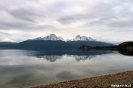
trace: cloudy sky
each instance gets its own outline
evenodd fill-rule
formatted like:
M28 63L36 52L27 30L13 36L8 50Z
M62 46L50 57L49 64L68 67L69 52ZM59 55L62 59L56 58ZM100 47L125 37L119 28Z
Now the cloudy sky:
M99 41L104 41L113 43L117 43L125 41L131 41L133 38L133 0L0 0L0 41L10 41L19 42L28 39L30 39L38 37L44 37L50 34L56 34L56 35L61 37L64 39L71 39L75 37L77 35L82 35L90 37Z

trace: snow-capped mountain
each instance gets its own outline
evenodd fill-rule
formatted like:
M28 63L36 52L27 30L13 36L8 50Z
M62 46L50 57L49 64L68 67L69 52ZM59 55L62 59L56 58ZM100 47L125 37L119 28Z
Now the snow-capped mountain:
M93 39L90 37L82 36L78 35L73 39L69 41L95 41L97 40Z
M39 37L31 40L51 40L55 41L58 40L62 40L62 41L64 40L60 37L58 37L54 34L51 34L43 38Z
M36 38L31 40L42 40L44 39L40 37L38 37Z
M59 37L58 38L55 34L51 34L47 36L42 38L40 37L33 39L31 40L54 40L52 41L60 40L65 41L63 38ZM74 39L68 40L66 41L97 41L89 37L77 35Z
M60 37L58 37L54 34L51 34L43 38L43 40L64 40Z

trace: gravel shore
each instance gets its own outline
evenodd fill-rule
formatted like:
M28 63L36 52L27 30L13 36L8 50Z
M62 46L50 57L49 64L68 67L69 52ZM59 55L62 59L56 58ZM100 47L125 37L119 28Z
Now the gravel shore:
M94 77L77 80L74 80L62 82L55 84L43 85L35 87L30 87L33 88L114 88L112 87L117 88L133 88L133 71L125 71L127 72L122 72L114 74L112 74L101 76Z

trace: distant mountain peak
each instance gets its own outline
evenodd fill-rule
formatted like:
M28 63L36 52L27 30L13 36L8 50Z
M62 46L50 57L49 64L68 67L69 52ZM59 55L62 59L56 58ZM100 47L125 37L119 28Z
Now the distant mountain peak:
M43 40L64 40L60 37L58 37L54 34L51 34L43 38Z
M80 35L75 36L78 37L80 37Z
M46 35L48 36L41 38L43 37L38 37L34 39L31 40L50 40L54 41L59 40L65 41L63 38L59 37L54 34L49 34L51 35ZM90 38L92 37L80 36L82 35L77 35L74 39L68 40L66 41L95 41L97 40Z
M50 35L47 36L53 36L58 37L54 34L50 34Z
M32 39L27 39L30 40L42 40L42 38L40 37L39 37Z
M83 36L79 35L78 35L73 39L70 41L95 41L95 39L93 39L90 37Z
M60 37L58 37L54 34L51 34L47 36L42 38L43 37L38 37L32 40L54 40L52 41L60 40L64 40Z

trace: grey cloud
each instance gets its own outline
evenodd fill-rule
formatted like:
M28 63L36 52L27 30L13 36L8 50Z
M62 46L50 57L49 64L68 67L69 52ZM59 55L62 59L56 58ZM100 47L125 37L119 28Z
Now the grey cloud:
M92 26L98 25L96 26L103 25L105 23L102 21L96 20L98 21L93 21L87 24L87 26L93 25Z
M88 8L89 6L86 8L86 11L80 14L71 15L59 17L57 20L59 22L63 24L69 24L80 21L87 21L94 20L101 17L110 16L111 13L111 16L113 11L112 8L113 6L110 4L106 4L101 1L102 2L97 3L93 6L90 8ZM75 13L70 13L73 14Z
M36 0L0 0L0 10L8 10L12 7L18 8L23 6L27 4L28 3L30 3Z
M34 30L32 29L42 29L55 28L51 25L39 25L31 23L19 22L11 22L13 23L9 22L0 22L0 27L1 29L0 30L6 29L9 30L13 29L16 30L22 29L26 30L30 29Z
M101 19L94 20L84 25L85 26L96 26L107 25L108 22L113 18L115 17L105 17L103 18L99 18Z
M102 18L91 22L85 25L86 26L102 26L113 27L117 27L121 28L126 27L133 27L133 26L132 22L133 24L133 19L129 20L121 20L121 18L115 17L108 17L106 18ZM116 20L113 20L114 19Z
M45 16L46 15L42 14L34 9L28 8L18 8L20 9L10 10L7 12L9 13L16 18L23 20L30 21L30 22L34 22L37 20L35 19L41 18L45 18Z
M57 19L57 21L63 24L70 24L74 22L81 21L79 20L84 20L91 19L96 17L96 15L92 14L75 14L77 15L65 16L61 17Z
M31 34L30 33L34 35L35 32L39 34L35 34L36 36L40 36L42 31L46 33L46 34L49 33L54 32L52 33L58 32L58 34L60 34L64 36L70 36L65 33L71 31L71 33L70 37L71 37L77 34L81 34L82 32L82 35L87 34L98 38L99 39L104 39L104 36L101 35L102 32L105 32L107 34L115 34L114 37L110 38L108 35L107 39L111 39L118 41L119 40L115 37L119 34L121 39L123 34L119 33L119 31L127 29L132 31L132 26L133 28L132 21L133 23L132 10L132 4L131 4L133 1L122 0L114 1L115 0L111 1L107 0L106 2L110 1L108 2L110 3L105 3L104 4L105 0L102 0L86 1L88 3L84 3L80 0L75 1L69 0L64 0L63 2L60 0L55 1L53 0L49 1L39 0L0 0L0 32L3 32L4 29L5 33L6 33L7 30L15 31L10 33L11 34L17 35L13 33L15 32L16 33L20 31L20 32L28 33L29 36ZM15 38L13 38L7 35L10 40L16 39L20 40L17 37L21 36L25 34L21 33L23 34L21 35L18 34L16 38ZM120 12L113 8L121 6L123 8ZM72 24L72 23L76 23L77 22L82 22L81 26L78 24ZM128 31L127 30L128 37L126 38L130 38L129 34L132 32ZM0 33L2 36L6 36L6 34ZM69 26L64 24L71 24L73 25ZM116 18L110 16L117 16ZM3 39L6 39L7 37L3 37ZM81 31L82 28L85 31ZM58 22L62 24L60 24L56 23ZM114 30L112 32L111 28L112 29ZM127 4L128 6L125 5ZM69 30L64 30L67 29Z
M1 35L7 36L11 36L12 34L7 33L3 32L0 32Z
M35 4L35 1L36 1L37 4L38 0L37 2L36 0L27 0L29 1L25 0L20 0L22 1L18 0L20 1L16 0L11 0L13 1L7 0L1 0L0 3L0 11L3 12L1 11L6 12L7 12L7 13L15 18L23 20L32 22L36 22L38 20L43 20L41 19L45 20L46 17L45 14L40 11L40 8L36 8L32 6L32 2L34 2Z
M133 20L127 20L129 21L125 20L126 21L121 20L123 21L114 21L108 24L108 26L113 27L123 28L124 27L133 27L133 23L132 25L133 21Z

